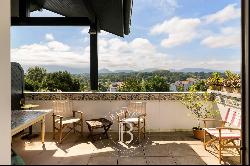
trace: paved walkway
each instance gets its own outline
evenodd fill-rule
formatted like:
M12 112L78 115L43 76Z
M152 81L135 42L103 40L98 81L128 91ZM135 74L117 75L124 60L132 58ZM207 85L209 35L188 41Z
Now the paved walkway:
M12 145L14 150L23 158L26 164L63 164L100 165L130 165L134 164L141 165L161 165L165 164L172 165L203 165L218 164L218 160L216 157L215 151L211 148L211 152L205 151L201 141L197 140L192 137L192 133L188 132L168 132L164 133L149 133L144 141L140 145L135 141L128 145L117 142L117 133L110 134L110 139L104 139L100 141L91 142L87 139L87 135L83 137L73 133L65 139L65 141L60 145L56 144L52 138L52 133L46 133L46 140L44 148L39 141L39 138L34 139L30 142L25 141L20 139L20 136L14 137ZM234 164L239 164L239 156L235 157L231 157L231 153L227 153L225 159L227 163Z

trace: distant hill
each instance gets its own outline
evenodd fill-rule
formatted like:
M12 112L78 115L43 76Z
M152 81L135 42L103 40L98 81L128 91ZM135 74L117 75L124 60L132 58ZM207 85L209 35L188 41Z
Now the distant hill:
M184 73L191 72L202 72L206 73L213 72L225 72L221 70L217 70L202 68L182 68L184 69L176 70L174 71L179 72L186 72Z
M102 73L111 73L113 72L108 69L104 68L102 69L101 69L97 72Z
M159 70L160 69L154 68L148 68L146 69L141 70L138 72L151 72Z
M70 67L52 66L41 66L43 65L39 66L42 67L46 68L48 72L62 71L66 71L65 70L73 74L85 74L83 73L89 74L90 70L89 68L76 68ZM98 71L100 74L109 73L125 73L142 72L151 72L162 71L162 69L152 68L148 68L141 70L135 71L137 70L115 70L113 71L107 68L103 68L98 70ZM213 72L225 72L222 70L218 70L203 68L191 68L175 69L171 68L173 69L164 69L173 72L182 72L186 73L191 72L202 72L206 73ZM24 65L22 66L25 72L27 71L29 67ZM240 74L240 71L232 71L239 74Z
M113 73L131 73L136 71L133 70L117 70L113 71Z
M49 66L39 65L39 67L43 67L43 68L47 69L47 72L52 72L63 71L67 71L72 74L76 74L89 73L89 70L91 69L87 68L77 68L69 67L55 66L57 65ZM21 66L23 67L25 74L27 71L29 67L30 69L30 66L26 66L25 65Z

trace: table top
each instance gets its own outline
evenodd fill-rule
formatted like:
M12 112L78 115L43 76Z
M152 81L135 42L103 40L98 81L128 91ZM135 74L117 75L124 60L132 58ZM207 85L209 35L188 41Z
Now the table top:
M46 110L12 110L11 113L11 130L14 130L19 127L26 124L31 122L36 119L46 115L47 114L52 111L52 109L48 109Z
M101 127L111 125L114 123L104 118L100 118L98 119L94 119L86 120L86 123L91 126L94 127Z
M26 104L20 107L23 109L26 109L35 108L39 106L39 105L30 104Z

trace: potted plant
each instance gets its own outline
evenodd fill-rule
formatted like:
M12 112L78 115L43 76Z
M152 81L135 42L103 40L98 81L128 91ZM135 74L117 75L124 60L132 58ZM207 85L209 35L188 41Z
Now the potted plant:
M233 89L234 87L234 91L232 92L236 93L240 93L241 83L240 75L239 74L235 74L232 80L232 84L231 82Z
M209 87L209 89L213 90L217 90L220 91L222 86L223 86L223 79L218 72L213 72L211 77L208 78L206 83Z
M239 93L240 89L240 76L237 74L233 73L230 71L225 71L225 75L226 77L223 81L223 91L230 92L228 93L232 93L234 92Z
M230 93L232 93L234 89L233 88L231 82L232 81L228 79L224 79L223 82L223 87L222 91Z
M201 127L201 120L204 119L209 118L213 118L218 114L218 110L215 110L214 107L215 100L211 100L211 96L208 92L197 94L195 90L193 90L188 93L182 95L181 101L191 112L197 119L197 126L194 126L193 129L193 134L195 138L199 139L203 139L204 135L204 132Z
M236 83L234 87L234 92L237 93L242 93L240 92L241 90L241 82L239 78L237 81L236 79Z
M241 87L240 75L238 74L233 73L230 71L225 71L225 75L226 77L223 81L223 91L225 91L231 93L240 93L240 85Z

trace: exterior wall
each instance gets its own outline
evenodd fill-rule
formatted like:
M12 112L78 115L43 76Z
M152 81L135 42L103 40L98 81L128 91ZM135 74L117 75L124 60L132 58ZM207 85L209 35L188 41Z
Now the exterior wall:
M31 103L40 105L38 109L48 109L53 108L53 99L64 99L68 97L72 101L73 105L73 109L83 111L84 113L84 120L93 118L97 118L104 117L111 120L111 116L116 114L116 112L119 112L122 107L127 105L128 101L133 100L143 100L147 102L146 109L147 116L146 117L146 125L147 131L152 132L175 131L183 131L192 130L192 126L193 127L197 125L196 119L190 112L179 100L179 97L184 93L69 93L26 93L26 103ZM51 115L48 115L46 121L46 131L52 131L52 119ZM114 119L114 123L112 127L112 131L117 131L117 124ZM71 115L71 112L66 112L61 115L67 116ZM84 131L87 131L87 127L88 126L84 125ZM38 130L40 126L38 124L37 128ZM202 96L202 93L198 94Z
M9 165L11 162L11 133L10 129L11 123L10 125L11 119L11 87L10 85L11 79L10 54L10 0L3 0L5 1L1 1L0 10L0 77L1 75L0 82L0 103L1 107L0 126L1 135L0 140L0 165Z

